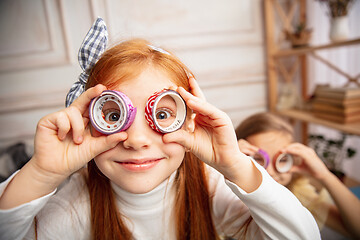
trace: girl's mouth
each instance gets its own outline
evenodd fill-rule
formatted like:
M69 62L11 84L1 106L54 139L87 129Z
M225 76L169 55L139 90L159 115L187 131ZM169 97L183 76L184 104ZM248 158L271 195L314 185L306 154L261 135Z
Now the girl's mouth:
M121 166L127 170L135 172L139 172L148 170L154 167L159 163L161 159L154 159L150 160L142 160L144 161L135 160L120 162L117 161L116 163L120 164Z

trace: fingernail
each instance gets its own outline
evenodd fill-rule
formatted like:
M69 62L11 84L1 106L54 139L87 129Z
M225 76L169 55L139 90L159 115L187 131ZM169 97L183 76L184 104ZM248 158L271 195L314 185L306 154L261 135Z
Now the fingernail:
M80 143L82 142L83 138L82 136L78 136L77 138L77 142Z

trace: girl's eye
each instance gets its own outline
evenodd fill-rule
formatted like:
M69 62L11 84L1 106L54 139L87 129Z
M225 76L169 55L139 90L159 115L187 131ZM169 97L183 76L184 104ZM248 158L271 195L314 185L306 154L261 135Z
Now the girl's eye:
M284 164L288 162L289 161L289 157L286 155L280 159L279 162L279 163Z
M104 116L103 116L105 121L108 123L112 123L117 122L120 118L120 111L117 109L106 109L108 110L103 110L103 112Z
M171 110L167 109L158 109L156 112L156 119L159 120L165 120L169 118L173 115Z
M157 109L155 116L156 117L156 121L159 125L160 127L165 128L166 128L172 125L175 120L176 116L170 109L166 108L161 108Z

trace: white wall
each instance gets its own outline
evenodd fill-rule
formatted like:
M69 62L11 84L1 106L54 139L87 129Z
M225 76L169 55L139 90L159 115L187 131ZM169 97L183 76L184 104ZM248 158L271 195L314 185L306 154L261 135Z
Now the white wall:
M26 141L31 143L38 120L44 115L62 108L67 91L80 73L80 68L77 63L77 52L83 38L96 17L101 15L107 23L111 42L114 43L130 37L145 37L155 44L174 51L194 72L208 100L228 113L236 126L245 117L254 112L266 110L266 93L261 0L231 0L217 1L213 0L181 1L151 0L106 0L102 1L88 0L1 0L0 6L0 148L18 141Z

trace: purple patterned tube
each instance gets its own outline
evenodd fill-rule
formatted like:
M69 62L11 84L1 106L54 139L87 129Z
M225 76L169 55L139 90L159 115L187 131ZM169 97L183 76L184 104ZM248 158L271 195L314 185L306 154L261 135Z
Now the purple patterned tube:
M266 151L265 151L261 149L259 149L258 152L262 157L264 159L264 163L263 167L266 169L268 166L270 162L270 158Z
M89 106L89 117L92 125L95 129L101 133L106 135L123 131L130 127L135 118L137 110L133 105L131 101L124 93L117 91L109 90L105 90L96 98L92 100Z

